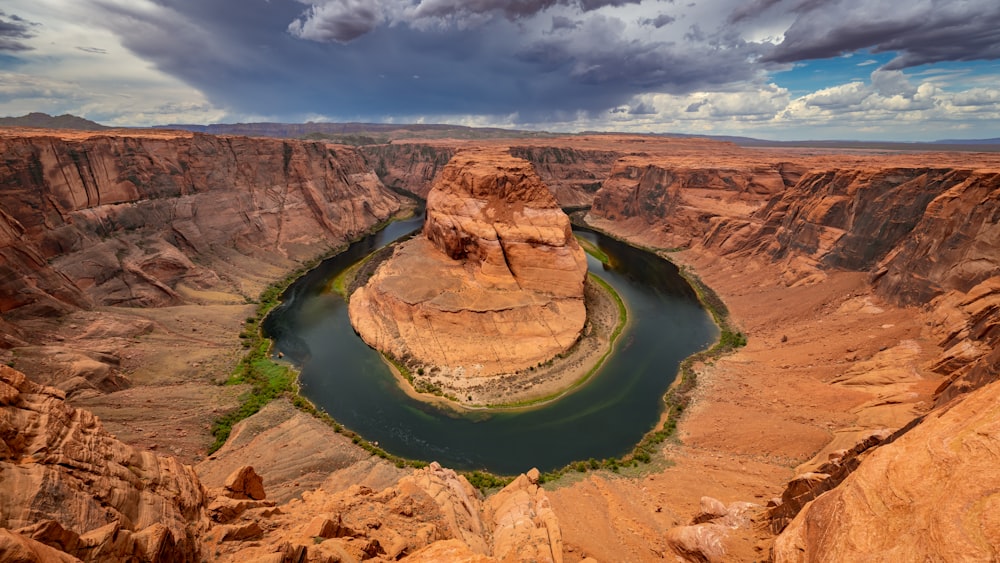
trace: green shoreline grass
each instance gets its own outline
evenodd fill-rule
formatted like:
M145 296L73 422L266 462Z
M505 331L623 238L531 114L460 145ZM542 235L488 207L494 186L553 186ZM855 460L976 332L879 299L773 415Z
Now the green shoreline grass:
M240 406L212 422L212 433L215 440L209 448L210 454L225 445L234 424L255 414L268 403L280 397L288 397L295 407L319 419L363 449L400 467L422 468L429 464L425 461L405 458L388 453L337 422L327 413L299 394L298 372L288 365L270 360L271 342L260 334L260 326L267 314L280 303L279 298L292 283L324 260L342 252L353 242L380 230L393 221L404 218L397 216L381 222L353 240L303 263L299 268L265 288L258 300L255 316L246 318L246 325L240 336L247 353L224 384L249 384L251 389L240 397ZM649 431L632 450L620 458L591 459L572 462L562 468L541 474L540 482L552 482L571 472L583 473L603 469L619 473L621 469L650 463L659 445L675 434L677 422L690 401L696 378L693 367L696 362L716 358L746 344L745 336L733 329L729 322L728 311L721 299L692 272L682 267L680 272L696 291L698 297L720 328L720 339L712 347L687 358L680 365L677 378L664 397L667 418L660 428ZM619 308L620 320L612 334L610 348L588 373L570 387L554 396L532 401L527 405L489 408L525 408L553 400L585 383L602 365L611 352L627 321L627 308L618 293L599 277L587 274L597 283L610 292ZM513 480L513 476L498 475L482 470L461 472L473 486L485 492L499 489ZM606 265L611 259L589 241L581 240L581 246L590 254ZM334 279L332 289L345 293L348 280ZM666 259L662 252L636 245L631 245ZM356 273L367 258L348 268ZM405 367L393 361L402 374L409 374Z

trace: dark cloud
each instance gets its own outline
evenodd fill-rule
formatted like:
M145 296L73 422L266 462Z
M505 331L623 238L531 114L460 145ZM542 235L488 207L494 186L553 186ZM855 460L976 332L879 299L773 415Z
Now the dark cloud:
M676 21L676 18L667 14L662 13L653 18L643 18L639 20L640 25L652 26L658 29Z
M489 21L495 14L511 21L518 21L533 17L547 10L558 7L579 10L584 13L602 8L638 4L642 0L421 0L417 3L406 0L297 0L310 7L287 26L289 31L297 37L322 42L334 42L347 43L373 31L382 24L408 24L419 28L456 26L465 27ZM565 16L555 15L567 21L573 21Z
M344 120L379 120L393 116L514 115L523 122L575 119L581 112L596 115L628 104L636 95L654 90L678 93L707 88L717 89L755 78L757 70L747 61L759 55L761 46L728 39L712 44L686 45L635 39L624 22L600 12L583 13L584 8L622 4L618 2L579 3L563 1L559 10L530 23L497 16L480 25L422 27L402 20L410 0L377 0L365 3L376 13L339 28L306 27L300 2L270 0L158 0L161 10L142 10L106 0L95 0L102 9L100 14L129 50L204 93L215 106L237 116L323 116ZM303 33L329 33L330 41L302 40L288 22L299 22ZM467 4L481 10L493 4L482 2ZM547 24L549 17L559 32L551 33ZM327 5L348 6L351 2L338 1ZM539 3L522 3L518 11Z
M637 3L633 0L246 0L154 0L160 9L141 9L113 0L91 0L127 49L204 93L214 106L240 116L327 116L332 119L352 120L473 115L512 116L522 122L573 120L582 114L603 116L616 107L638 116L655 109L635 102L640 94L732 91L765 78L760 60L779 62L830 56L859 49L889 50L899 43L899 56L891 64L948 47L955 61L972 51L956 38L963 32L982 54L999 47L997 8L981 4L980 18L992 24L970 23L968 9L943 6L931 19L926 8L893 8L860 0L756 1L742 12L719 9L719 25L678 12L669 14L647 2L645 18L629 9L629 24L603 8ZM914 87L888 66L872 76L872 90L849 88L825 91L807 103L827 108L854 103L870 93L915 99ZM792 15L794 21L780 46L745 41L739 32L751 18L750 8ZM686 23L687 33L679 25L667 27L675 18ZM635 21L648 27L637 31ZM696 112L703 102L687 108Z
M897 70L924 64L946 61L1000 60L1000 4L994 0L970 0L963 2L939 0L916 4L901 4L856 0L842 0L834 2L809 2L796 5L797 18L785 33L784 40L763 60L783 63L822 58L828 58L865 49L875 53L894 52L898 55L882 68L889 70Z
M700 108L708 104L708 100L701 100L701 101L689 104L685 110L685 112L690 113L694 113L699 112Z
M745 20L754 18L774 5L778 4L783 0L753 0L755 1L739 5L729 16L728 19L729 23L738 23Z
M384 20L377 2L358 0L337 0L320 4L314 4L304 13L288 26L289 32L298 37L321 42L337 42L346 43L372 31Z
M629 109L628 113L632 115L653 115L657 114L657 111L653 105L642 102L634 106Z
M4 11L0 10L0 51L8 51L15 52L32 50L33 48L26 44L23 40L30 39L36 35L31 29L39 24L30 22L14 14L7 15Z
M500 12L510 19L516 19L529 17L556 6L578 7L584 12L589 12L605 7L632 4L639 4L642 0L421 0L414 13L416 17L446 17L464 13L481 14L492 12Z
M575 20L564 16L552 16L552 26L551 31L568 30L576 29L583 23L578 20Z
M107 50L100 48L95 47L91 47L77 46L76 49L87 53L105 55L107 54Z

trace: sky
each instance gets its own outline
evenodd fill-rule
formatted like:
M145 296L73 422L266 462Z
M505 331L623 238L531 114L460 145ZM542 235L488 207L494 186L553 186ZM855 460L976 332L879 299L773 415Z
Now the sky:
M457 124L566 132L599 131L740 135L779 140L838 139L909 141L1000 137L1000 2L994 0L399 0L4 0L0 5L0 115L15 116L37 111L55 115L69 113L114 126L196 123L343 121Z

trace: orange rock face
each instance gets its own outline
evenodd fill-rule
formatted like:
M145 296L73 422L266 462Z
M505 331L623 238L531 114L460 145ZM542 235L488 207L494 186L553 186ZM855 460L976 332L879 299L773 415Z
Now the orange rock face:
M46 316L95 305L158 306L184 302L178 286L221 289L242 263L288 268L293 261L312 258L388 218L400 205L354 150L317 143L198 135L167 138L135 134L69 139L42 136L0 137L0 281L0 309L5 315Z
M446 371L456 376L487 376L517 372L544 362L574 345L587 319L582 292L587 269L585 254L573 237L569 220L528 163L497 150L460 152L440 175L428 197L427 214L423 235L398 246L392 258L381 265L368 283L351 296L349 314L356 329L368 344L405 361Z
M1000 547L1000 498L996 466L1000 461L997 444L1000 439L1000 383L994 383L972 393L949 408L931 413L923 422L891 444L876 449L842 485L819 497L806 507L774 543L775 562L872 561L986 561L994 559Z
M92 413L67 406L60 391L35 384L18 371L0 365L0 472L5 486L0 487L0 526L42 543L59 545L61 549L86 560L125 560L130 556L151 560L193 560L197 558L196 526L205 500L205 492L190 466L182 466L176 459L134 449L110 436ZM53 560L42 554L39 560Z

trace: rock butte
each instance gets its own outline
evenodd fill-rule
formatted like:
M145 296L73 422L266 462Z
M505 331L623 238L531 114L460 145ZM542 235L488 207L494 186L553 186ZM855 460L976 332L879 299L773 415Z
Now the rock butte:
M1000 156L996 153L896 153L815 149L752 150L705 140L604 135L489 141L408 141L356 149L300 141L197 135L173 131L48 131L0 128L0 364L0 395L0 560L33 561L524 561L743 561L994 560L1000 549L998 502L1000 371ZM455 152L476 146L500 149L514 144L513 153L530 160L563 205L592 205L586 220L622 238L657 248L684 248L671 257L692 269L721 296L750 343L711 365L696 365L698 386L678 428L679 442L653 452L656 462L644 476L625 478L599 470L551 491L542 490L533 471L485 499L465 478L436 465L409 471L376 457L282 397L235 426L224 448L205 458L211 421L236 406L241 387L219 386L240 356L239 333L256 306L245 301L308 258L333 249L389 217L401 203L379 180L422 194Z
M381 264L367 283L350 296L349 312L352 323L365 342L416 369L453 377L485 377L514 373L540 365L570 348L578 339L586 321L584 290L587 266L585 255L572 233L570 222L528 162L500 150L468 150L458 153L441 171L427 199L427 215L422 234L397 246L392 256Z

